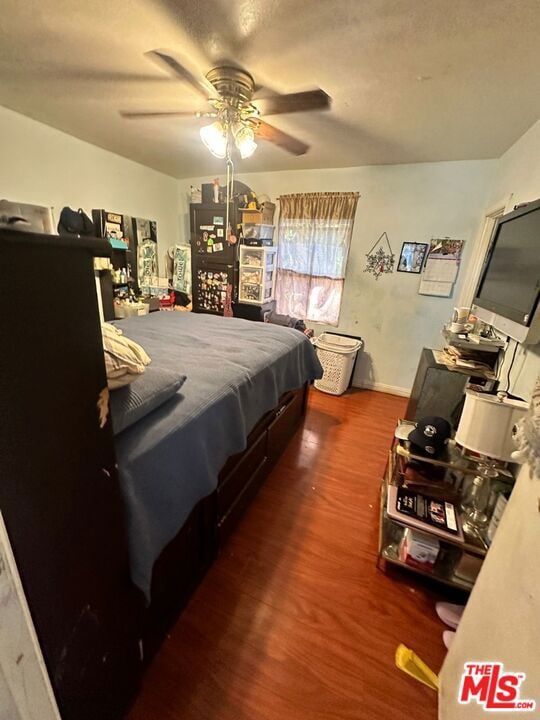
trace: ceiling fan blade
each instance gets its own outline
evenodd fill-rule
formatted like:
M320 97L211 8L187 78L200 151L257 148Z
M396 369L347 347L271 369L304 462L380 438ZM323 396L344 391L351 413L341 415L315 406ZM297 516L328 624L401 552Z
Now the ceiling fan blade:
M309 145L263 121L260 121L256 133L258 137L273 143L290 153L299 156L305 154L309 149Z
M258 108L262 115L269 115L300 112L314 110L326 110L330 108L331 98L321 89L314 90L283 95L278 95L265 98L258 98L252 102Z
M214 116L210 113L200 113L192 111L121 111L118 112L123 118L132 119L157 118L186 117L191 117Z
M204 77L197 78L186 68L171 55L169 51L159 50L153 50L144 54L153 60L173 74L181 80L188 83L200 95L206 100L210 97L215 95L215 91L213 87Z

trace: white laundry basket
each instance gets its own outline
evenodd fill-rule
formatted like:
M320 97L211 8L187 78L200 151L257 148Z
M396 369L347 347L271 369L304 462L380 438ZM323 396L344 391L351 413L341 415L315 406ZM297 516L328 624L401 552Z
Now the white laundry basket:
M363 341L352 338L324 332L312 341L324 371L323 376L320 380L315 380L314 384L317 389L330 394L339 395L343 394L348 387L357 353L363 347Z

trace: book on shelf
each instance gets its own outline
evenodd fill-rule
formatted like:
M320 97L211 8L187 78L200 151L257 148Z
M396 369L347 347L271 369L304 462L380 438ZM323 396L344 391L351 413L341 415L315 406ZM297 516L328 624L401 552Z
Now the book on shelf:
M402 487L390 486L388 487L387 504L387 513L389 517L411 527L436 535L441 538L453 541L464 542L459 515L456 507L453 503Z

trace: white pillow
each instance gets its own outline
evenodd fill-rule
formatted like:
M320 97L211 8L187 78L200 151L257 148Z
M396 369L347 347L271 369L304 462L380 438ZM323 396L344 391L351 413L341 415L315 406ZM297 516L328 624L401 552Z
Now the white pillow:
M102 335L108 387L114 389L121 387L130 383L145 371L146 366L150 364L151 359L140 345L124 336L120 329L108 323L102 323Z

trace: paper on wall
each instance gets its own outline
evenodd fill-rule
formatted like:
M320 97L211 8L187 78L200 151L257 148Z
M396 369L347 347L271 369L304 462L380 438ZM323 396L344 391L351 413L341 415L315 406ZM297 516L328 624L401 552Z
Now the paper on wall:
M453 283L451 282L444 282L424 280L422 279L418 290L419 294L443 297L450 297L452 293Z
M423 279L427 281L446 282L452 283L456 280L459 268L459 261L455 260L436 259L428 259L424 267Z
M452 296L453 285L457 278L464 241L448 238L430 240L430 246L418 290L419 294L443 297L448 297Z

